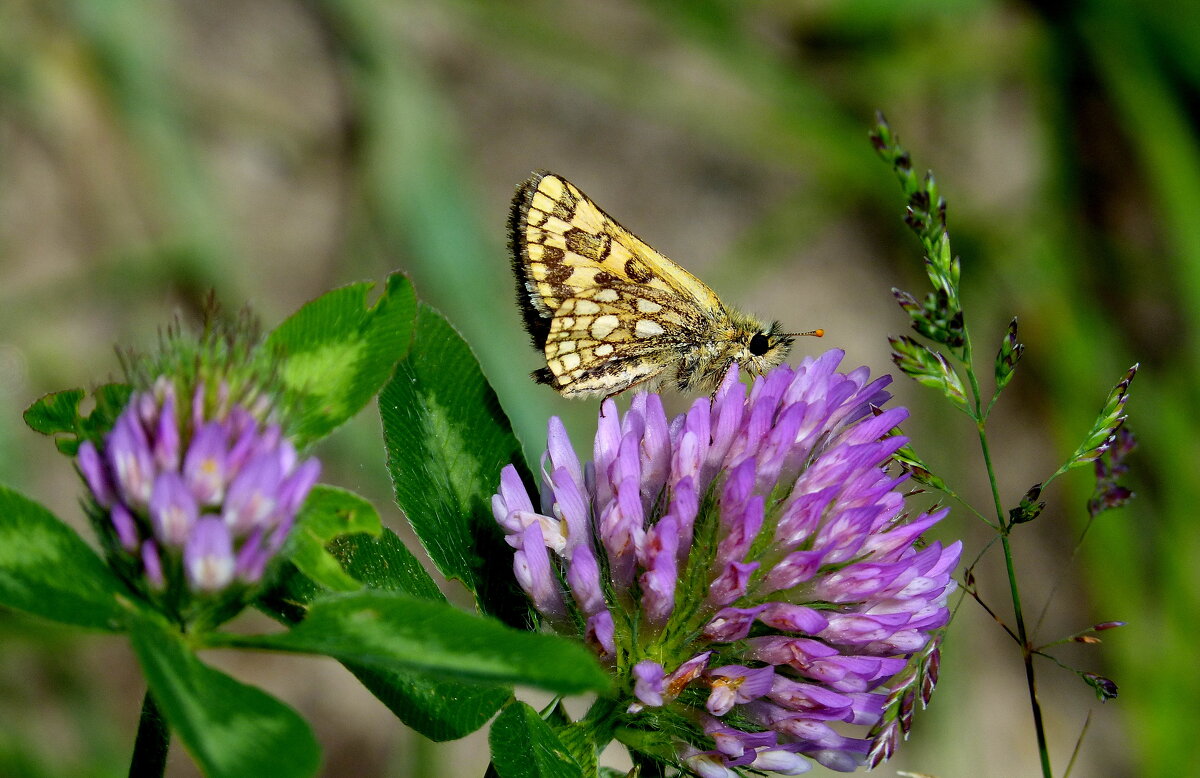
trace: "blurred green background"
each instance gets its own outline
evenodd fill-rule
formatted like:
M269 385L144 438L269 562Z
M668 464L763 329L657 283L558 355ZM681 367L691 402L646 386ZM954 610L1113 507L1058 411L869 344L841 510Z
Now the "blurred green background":
M875 108L884 110L920 168L933 167L950 202L951 236L962 261L967 314L984 374L1010 316L1019 315L1026 356L995 417L993 448L1010 505L1076 445L1125 367L1142 362L1128 409L1142 444L1133 461L1134 505L1101 518L1073 566L1066 567L1091 481L1079 470L1051 491L1049 510L1014 538L1027 609L1036 613L1058 574L1065 576L1038 635L1046 641L1104 620L1128 620L1101 645L1060 649L1063 661L1115 678L1122 696L1103 707L1073 675L1039 664L1053 760L1061 775L1089 709L1094 715L1074 776L1187 776L1200 764L1196 619L1200 612L1200 462L1195 421L1200 371L1200 5L1188 0L1081 0L1077 3L903 0L661 1L295 0L4 0L0 5L0 477L81 524L72 468L20 422L20 412L40 394L115 376L114 343L148 346L173 314L192 319L210 288L231 308L249 302L269 326L330 286L403 269L472 343L533 456L540 454L548 414L565 415L584 453L596 403L564 401L526 378L539 359L527 345L512 298L504 225L512 189L537 167L566 175L628 227L709 282L728 302L800 329L825 327L826 339L797 344L803 349L846 348L847 365L889 371L887 336L907 326L888 289L926 290L916 242L901 224L899 188L865 140ZM124 775L143 687L123 641L59 629L7 611L0 613L0 775ZM910 770L944 777L1035 775L1037 762L1018 652L990 619L968 601L955 619L933 708L917 717L912 739L879 774ZM211 660L283 697L314 722L330 775L480 776L487 761L484 738L434 746L406 732L336 664L313 659L212 655ZM896 382L916 450L980 507L990 504L970 423L910 383ZM366 412L324 447L328 481L368 494L400 530L382 464L377 417ZM961 509L942 525L943 537L965 537L970 558L989 538ZM999 554L978 568L984 597L1008 614ZM171 775L196 774L185 754L173 754Z

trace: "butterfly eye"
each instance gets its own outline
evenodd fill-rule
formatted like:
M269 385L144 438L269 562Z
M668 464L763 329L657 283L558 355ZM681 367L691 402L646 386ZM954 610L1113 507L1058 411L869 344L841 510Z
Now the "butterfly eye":
M760 332L754 334L751 338L748 344L748 349L753 356L762 356L769 350L770 346L769 340L767 336Z

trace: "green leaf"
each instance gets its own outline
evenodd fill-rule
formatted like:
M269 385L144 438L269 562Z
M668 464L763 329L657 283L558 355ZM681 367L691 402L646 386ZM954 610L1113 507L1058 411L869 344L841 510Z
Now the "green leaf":
M565 706L561 697L542 717L554 732L559 741L587 776L596 775L598 768L598 743L610 743L615 734L615 719L616 703L611 700L598 701L591 706L586 717L579 721L574 721Z
M328 547L330 551L340 562L348 573L371 589L402 592L419 598L442 602L445 598L429 574L396 534L386 527L377 539L369 539L363 536L347 536L335 539Z
M327 544L338 536L353 534L380 535L382 528L380 517L370 502L352 492L318 484L309 494L280 555L291 562L302 573L315 582L332 591L354 591L362 588L363 583L344 571L338 559L326 549Z
M583 778L582 770L559 740L554 731L531 706L519 701L514 701L507 705L493 724L489 736L493 765L501 778Z
M79 416L79 406L85 396L84 390L72 389L44 395L27 408L23 415L24 422L33 430L45 435L52 435L60 433L72 433L76 432Z
M33 403L23 414L23 419L32 430L48 436L54 436L58 451L73 457L83 439L99 442L110 429L127 402L132 390L127 384L106 384L95 389L92 394L94 405L92 412L86 415L81 414L80 406L87 395L83 390L75 389L48 394Z
M353 534L336 537L324 547L346 575L356 581L355 590L365 587L369 589L398 592L433 601L445 602L444 596L413 554L390 529L384 528L376 538L366 534ZM293 565L286 563L259 597L258 604L268 613L288 624L298 623L306 616L308 604L338 591L322 585L302 573Z
M476 597L482 609L512 625L524 625L527 605L512 573L512 553L492 515L490 504L504 466L512 463L529 480L520 447L494 393L484 377L471 350L455 330L431 307L420 305L413 348L381 393L379 403L390 470L397 501L434 563L445 576L461 580Z
M128 612L128 590L111 572L98 555L73 530L41 505L5 487L0 487L0 603L50 619L79 626L112 631L122 630Z
M416 296L408 279L399 273L388 277L384 292L374 306L367 307L367 293L374 287L374 283L359 283L334 290L305 305L270 333L266 343L281 354L280 377L296 409L299 422L293 433L299 445L306 445L326 435L356 413L370 400L391 374L395 363L407 352L411 339Z
M327 596L310 604L306 618L286 633L267 635L213 634L209 644L323 654L367 668L380 669L410 669L442 678L531 685L566 695L607 688L609 679L583 645L557 636L512 629L495 620L462 612L447 604L418 599L395 592L365 591Z
M259 689L242 683L202 663L184 643L181 635L154 621L138 619L131 630L132 643L156 703L189 752L208 776L310 776L316 772L320 761L320 749L307 723L293 709Z
M593 722L585 720L568 724L564 727L557 729L557 735L560 742L567 750L578 765L589 775L596 774L598 767L597 740L595 728ZM612 738L606 738L605 742Z
M406 725L435 741L457 739L476 730L489 720L511 695L510 689L494 684L443 680L408 670L383 670L343 661L344 666ZM408 549L392 531L385 528L380 536L348 535L337 538L326 547L330 555L339 562L345 573L369 588L403 592L432 601L445 601L440 590ZM285 571L259 602L261 608L288 623L296 623L304 617L308 603L329 593L329 589L320 586L290 565L284 565Z
M458 680L445 680L410 670L384 670L366 667L352 662L341 663L377 698L406 725L430 740L441 742L459 739L477 730L490 720L499 708L512 697L512 690L507 686L474 682L468 684Z

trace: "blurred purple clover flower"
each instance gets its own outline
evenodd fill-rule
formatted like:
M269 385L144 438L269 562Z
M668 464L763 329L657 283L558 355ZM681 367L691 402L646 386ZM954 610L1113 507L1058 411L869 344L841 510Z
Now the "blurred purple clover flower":
M258 400L245 404L232 400L229 385L221 382L211 394L203 381L197 381L181 407L178 398L183 381L176 382L163 375L147 390L134 392L108 434L99 442L83 441L76 461L90 492L89 508L116 569L137 589L157 594L181 615L190 599L209 597L237 598L260 581L268 562L282 546L299 509L321 472L318 459L301 459L258 395Z
M668 422L658 394L638 394L622 418L611 399L602 404L591 462L581 465L558 418L550 419L540 503L536 508L513 466L504 468L492 509L515 551L516 576L540 614L557 632L580 636L619 679L621 727L668 733L665 751L695 775L720 777L740 775L739 768L786 774L806 773L813 761L849 772L865 763L874 743L865 733L878 727L900 684L912 682L914 658L936 669L937 642L931 638L949 619L946 603L962 544L918 546L918 538L947 512L907 516L897 478L885 472L892 455L906 440L888 433L908 415L902 407L881 411L889 376L871 382L866 368L837 373L843 352L835 350L756 378L748 394L733 368L712 397L696 400L687 413Z

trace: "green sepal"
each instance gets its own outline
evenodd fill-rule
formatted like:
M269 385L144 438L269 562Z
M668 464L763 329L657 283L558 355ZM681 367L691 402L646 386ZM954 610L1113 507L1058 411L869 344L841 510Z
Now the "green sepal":
M1125 421L1123 410L1128 398L1129 387L1139 368L1139 364L1134 364L1127 371L1120 382L1110 391L1105 404L1082 443L1053 476L1059 475L1069 470L1089 463L1097 459L1113 445L1117 432Z
M937 389L959 409L974 417L969 407L965 388L960 377L943 355L928 348L908 336L890 337L889 341L893 348L892 359L902 372L921 384Z
M892 459L917 482L948 494L950 494L949 488L942 478L935 475L909 444L906 443L892 454ZM898 437L906 437L903 431L898 427L894 427L886 433L885 438ZM884 412L882 408L872 405L870 411L876 417Z
M913 480L942 492L948 492L949 488L943 479L932 472L909 445L906 444L891 455L893 459L907 472L911 474Z

